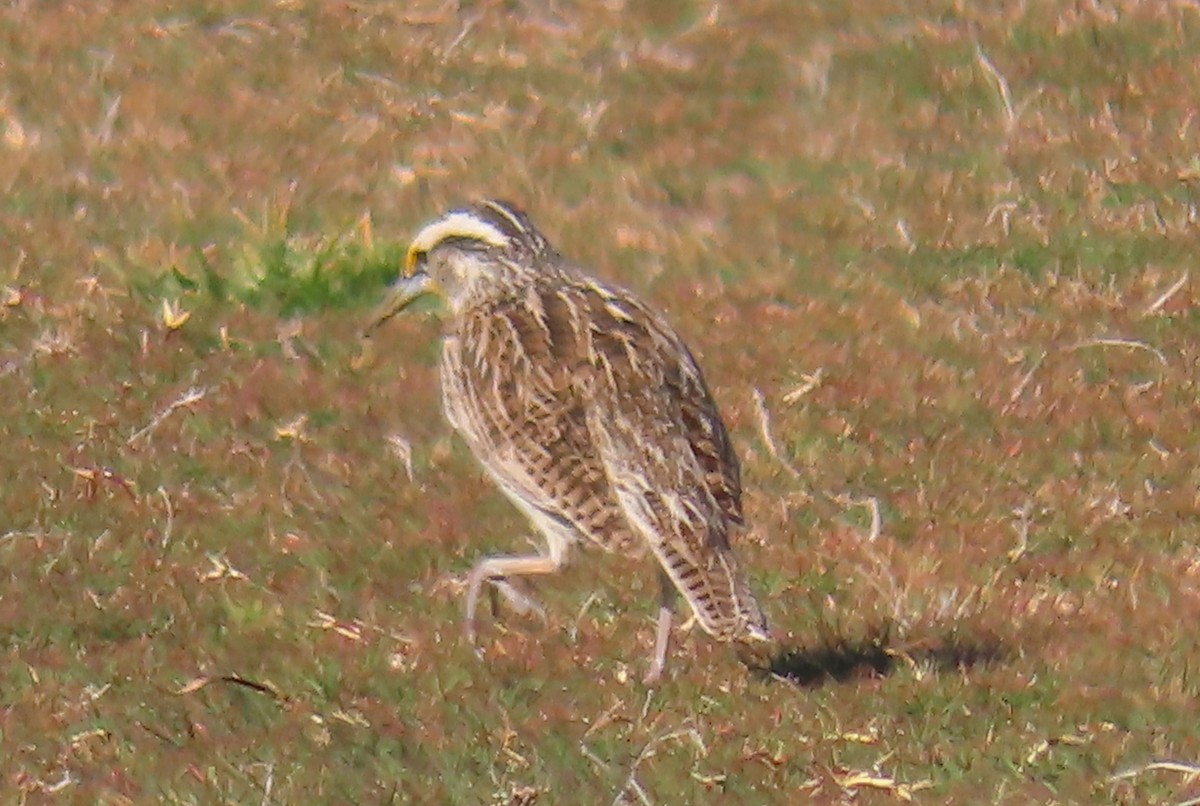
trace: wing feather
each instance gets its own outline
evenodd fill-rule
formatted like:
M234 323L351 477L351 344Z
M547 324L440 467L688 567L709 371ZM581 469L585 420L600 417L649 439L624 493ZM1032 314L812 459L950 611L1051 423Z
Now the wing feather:
M568 310L556 300L547 298L542 308L531 306L528 299L499 300L464 317L459 331L443 341L442 379L447 418L466 440L489 474L512 499L529 505L607 550L636 554L640 545L616 502L586 424L585 401L579 382L580 362L573 346L575 337ZM490 357L474 354L486 344Z
M719 412L696 362L674 331L658 316L631 298L622 298L627 321L641 331L619 346L597 347L596 355L618 356L632 344L629 366L638 365L639 373L616 371L597 376L587 422L614 493L631 526L641 535L708 633L723 639L738 637L749 627L766 629L760 612L744 581L730 546L730 531L743 525L739 467Z

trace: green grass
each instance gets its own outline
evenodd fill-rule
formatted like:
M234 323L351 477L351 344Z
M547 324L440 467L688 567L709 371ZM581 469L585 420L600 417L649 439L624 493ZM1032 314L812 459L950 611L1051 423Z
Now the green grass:
M1146 763L1200 764L1200 655L1192 635L1200 614L1194 277L1162 297L1192 267L1196 161L1190 102L1200 90L1189 56L1197 21L1173 4L1022 4L963 10L962 4L831 2L814 8L757 0L741 4L542 5L278 4L124 4L114 10L17 3L0 15L0 533L0 789L14 799L104 802L753 803L765 802L1170 803L1200 796L1195 776ZM524 549L528 526L489 485L438 413L436 306L424 306L381 329L368 362L357 337L420 223L477 193L519 201L565 253L664 308L700 357L743 460L750 530L740 550L782 643L766 669L693 631L678 634L667 681L654 691L640 685L652 638L657 583L646 564L590 554L538 589L548 620L483 613L481 663L462 639L462 576L481 553ZM777 460L761 435L754 388L769 407ZM1005 77L1015 110L1011 119L979 52ZM412 479L396 445L411 446Z

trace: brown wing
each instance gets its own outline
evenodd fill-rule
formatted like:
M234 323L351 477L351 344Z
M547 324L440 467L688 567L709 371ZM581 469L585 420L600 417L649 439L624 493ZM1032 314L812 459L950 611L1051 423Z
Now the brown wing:
M650 548L709 634L725 639L767 632L760 610L744 582L729 545L730 530L743 524L739 468L723 423L694 358L662 318L630 296L593 283L584 288L597 320L601 307L618 327L598 327L589 331L589 354L596 369L586 409L588 426L613 491L625 517Z
M527 296L494 300L465 313L456 332L448 335L443 347L442 380L447 416L488 471L507 493L606 549L630 554L644 550L628 525L613 494L586 422L585 392L590 365L578 349L582 346L580 312L555 290L532 288Z
M744 520L741 497L740 467L721 416L693 357L682 343L678 343L681 369L678 389L672 397L678 402L680 422L689 446L704 473L705 485L713 496L730 525L743 526Z

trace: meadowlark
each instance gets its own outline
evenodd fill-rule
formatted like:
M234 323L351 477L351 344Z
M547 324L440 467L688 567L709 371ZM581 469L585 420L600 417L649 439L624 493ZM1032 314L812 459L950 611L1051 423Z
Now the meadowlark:
M507 202L487 200L442 214L419 231L407 253L404 275L368 326L367 333L429 291L442 296L450 312L442 343L440 367L444 412L492 479L545 539L545 552L523 556L489 556L477 561L469 575L465 607L467 639L475 647L475 611L482 585L489 580L517 604L529 604L504 578L555 573L566 565L572 545L580 541L627 555L653 554L659 565L660 603L654 656L645 679L657 681L666 664L675 590L683 595L701 628L721 641L770 640L766 622L731 549L731 536L744 525L739 465L717 407L692 354L664 317L627 290L599 281L562 258L522 212Z

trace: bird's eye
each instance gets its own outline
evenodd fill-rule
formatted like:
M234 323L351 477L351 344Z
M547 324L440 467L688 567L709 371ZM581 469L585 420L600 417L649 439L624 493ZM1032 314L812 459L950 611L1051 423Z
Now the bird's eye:
M406 258L405 275L410 276L416 273L424 270L427 262L428 254L428 250L421 250L411 249Z

